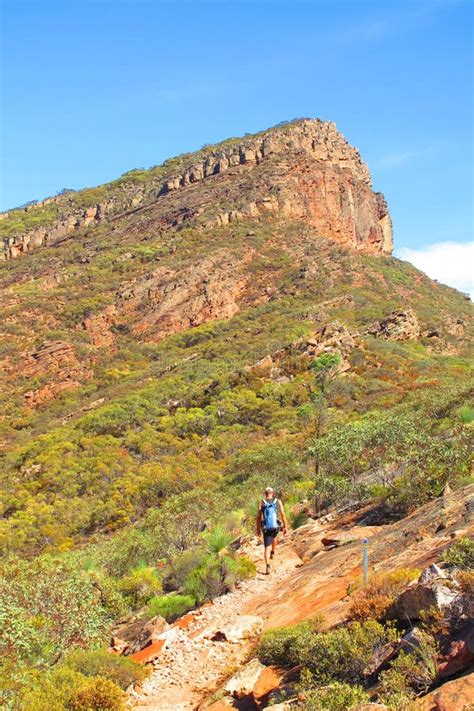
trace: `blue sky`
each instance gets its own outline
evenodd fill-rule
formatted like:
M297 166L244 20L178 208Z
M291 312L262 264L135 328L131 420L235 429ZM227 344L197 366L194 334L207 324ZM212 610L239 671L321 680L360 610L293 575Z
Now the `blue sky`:
M385 193L392 213L397 249L423 253L437 244L467 243L472 237L472 2L468 0L350 0L188 0L84 0L42 1L2 0L2 176L0 209L5 209L70 188L100 184L132 168L158 164L166 158L232 136L263 129L282 120L305 116L334 120L349 141L358 147L371 170L375 188ZM449 256L449 245L440 256L441 266Z

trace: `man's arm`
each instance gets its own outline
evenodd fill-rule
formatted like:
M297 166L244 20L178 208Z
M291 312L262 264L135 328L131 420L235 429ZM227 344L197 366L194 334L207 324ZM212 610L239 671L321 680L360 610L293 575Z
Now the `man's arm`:
M287 520L282 501L279 498L279 503L281 516L283 523L283 532L285 535L288 529L288 524Z
M256 525L257 535L261 535L262 531L261 522L261 516L262 504L260 500L257 515Z

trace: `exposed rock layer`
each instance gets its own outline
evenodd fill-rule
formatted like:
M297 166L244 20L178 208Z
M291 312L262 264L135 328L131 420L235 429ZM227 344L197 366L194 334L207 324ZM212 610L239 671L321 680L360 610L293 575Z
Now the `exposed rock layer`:
M183 162L179 171L158 177L152 176L143 184L131 182L109 192L106 200L80 208L68 195L56 197L57 218L48 223L20 233L14 229L4 238L4 246L0 258L11 259L42 246L57 244L73 235L77 230L102 223L160 202L163 206L162 226L171 227L203 211L203 205L197 210L188 210L186 187L209 180L216 186L224 174L233 175L235 181L242 174L270 166L274 168L265 193L257 189L245 200L228 208L225 202L205 227L221 225L242 217L258 217L261 212L273 212L295 220L302 220L314 227L323 235L368 253L390 253L392 249L391 221L383 194L372 192L369 172L356 149L349 145L332 122L306 119L275 128L258 135L232 141L199 152ZM177 213L166 199L169 194L179 192L181 205ZM28 207L27 211L39 210L44 204Z
M417 316L412 309L392 311L390 314L382 319L375 322L367 329L367 333L375 337L383 337L389 340L403 341L408 340L417 340L420 336L420 328Z
M44 374L54 375L54 379L34 390L30 390L25 393L25 401L28 406L36 407L55 397L64 390L79 386L83 380L91 377L91 371L83 366L78 360L73 346L69 343L61 341L46 341L34 351L28 354L22 366L22 374L29 377L40 377Z
M239 304L249 276L240 271L238 260L222 250L178 273L171 269L159 267L146 278L128 285L118 293L121 314L129 319L133 332L141 335L145 333L152 340L159 340L169 334L193 327L216 318L232 318L239 310Z

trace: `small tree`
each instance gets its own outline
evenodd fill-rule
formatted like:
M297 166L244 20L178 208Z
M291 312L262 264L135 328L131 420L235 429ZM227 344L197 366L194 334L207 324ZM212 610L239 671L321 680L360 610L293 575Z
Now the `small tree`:
M312 423L312 427L314 431L314 440L318 441L323 433L328 419L327 415L328 403L332 388L333 383L337 375L341 359L339 353L335 352L329 352L323 354L314 360L310 367L314 375L314 382L307 384L310 402L310 406L303 406L300 410L300 415L309 419ZM314 455L314 468L315 476L319 476L319 458Z
M370 454L368 447L372 430L372 422L363 420L332 429L323 436L315 440L306 452L318 464L315 468L316 506L319 513L323 507L324 503L330 504L337 500L354 494L360 498L361 492L358 482L361 474L368 468L370 460Z

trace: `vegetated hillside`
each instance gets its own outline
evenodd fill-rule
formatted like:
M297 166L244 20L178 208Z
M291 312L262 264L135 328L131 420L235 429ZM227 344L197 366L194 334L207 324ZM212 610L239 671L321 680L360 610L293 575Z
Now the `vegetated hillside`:
M466 296L432 281L410 265L391 257L391 222L383 196L372 191L368 169L332 124L304 119L252 136L230 141L105 186L7 214L2 221L7 259L0 266L2 292L0 545L7 584L0 592L8 613L5 655L11 705L22 696L28 667L53 665L71 646L87 646L105 639L110 621L133 609L164 610L162 592L180 592L182 611L222 592L252 569L232 554L216 555L233 538L252 527L260 489L270 481L283 495L289 507L306 497L319 509L346 502L372 503L374 520L392 520L439 495L447 483L456 488L468 481L471 425L469 347L472 330L472 306ZM22 648L20 629L27 629L30 644ZM55 610L43 607L54 590Z

